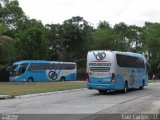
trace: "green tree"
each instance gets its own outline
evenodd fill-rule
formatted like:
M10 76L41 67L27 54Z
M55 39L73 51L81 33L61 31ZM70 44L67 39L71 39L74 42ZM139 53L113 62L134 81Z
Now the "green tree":
M143 43L141 38L143 30L142 28L134 25L130 25L129 27L128 25L128 29L126 38L128 38L128 43L129 51L138 53L142 53L142 49Z
M13 39L10 37L3 35L1 36L0 37L0 57L1 55L0 60L0 68L1 68L7 64L15 59L15 49L14 44L15 44Z
M48 40L46 38L46 29L40 21L37 21L33 19L31 20L27 20L21 25L21 29L19 30L22 32L17 33L16 38L17 38L16 43L17 48L17 52L19 52L19 56L18 54L19 59L47 59L48 57Z
M88 41L91 39L93 32L94 31L92 26L86 21L81 17L77 16L78 17L73 17L70 19L64 21L62 25L58 24L45 25L48 31L47 34L49 42L49 55L51 60L70 61L73 61L77 63L78 67L78 77L79 75L81 79L83 74L85 73L86 59L86 55L89 49L88 46L90 46Z
M109 25L109 23L105 22L100 22L96 30L93 35L93 39L90 44L92 50L93 49L101 49L105 50L103 49L110 50L115 50L115 35L113 30Z
M71 19L64 21L64 23L62 25L63 28L61 36L63 36L60 38L62 38L64 42L63 41L63 45L67 48L65 50L66 52L65 57L66 55L65 59L67 60L71 60L74 61L72 60L78 61L81 59L79 58L84 58L85 55L86 57L86 52L85 43L89 38L90 40L91 34L92 36L93 27L89 25L89 23L81 17L77 16L78 17L72 17Z
M157 67L160 62L160 53L157 51L160 51L160 33L159 35L160 31L160 23L150 23L146 22L144 27L143 40L144 44L143 48L144 47L146 51L145 52L147 56L148 60L149 58L149 62L153 67L153 68Z
M22 20L23 17L25 17L25 15L21 7L19 7L19 4L17 0L11 0L13 1L5 0L0 0L0 23L5 23L5 25L7 25L9 29L17 29L18 27L18 23L21 19Z
M6 35L4 35L5 31L7 31L7 27L4 25L6 24L0 23L0 68L4 67L6 64L15 59L15 51L14 42L13 38L10 37Z
M114 34L113 36L114 32L113 33L112 29L109 29L105 28L106 29L99 30L96 32L95 33L93 36L93 42L92 46L93 44L93 49L103 49L110 50L114 50Z
M0 36L0 45L1 43L0 49L0 53L1 59L0 57L0 62L5 63L5 64L10 63L10 62L15 60L17 56L16 55L15 39L16 31L18 28L18 22L22 20L23 17L25 17L23 10L19 7L19 4L17 0L11 0L13 1L7 0L0 0Z
M127 37L128 31L128 27L125 23L121 22L119 24L115 24L113 28L114 29L115 37L115 47L117 50L124 51L129 51L129 47L130 47L128 38Z
M5 27L4 23L0 23L0 35L2 35L6 30L6 25Z
M66 56L64 56L66 51L65 51L67 47L67 46L64 45L65 41L65 40L62 36L63 26L59 24L53 24L49 25L50 24L46 25L47 31L48 29L47 33L47 37L49 44L48 43L49 47L49 59L52 60L62 60L66 59L64 57Z
M110 27L109 22L104 21L100 21L100 23L99 23L97 28L99 29L108 28Z

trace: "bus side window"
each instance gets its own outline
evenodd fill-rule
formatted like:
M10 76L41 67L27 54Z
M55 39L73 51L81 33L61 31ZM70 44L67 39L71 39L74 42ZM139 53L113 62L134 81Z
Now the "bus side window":
M129 57L125 55L116 54L116 57L118 66L123 67L129 67Z
M71 70L75 69L75 64L64 64L64 69L67 70Z
M49 63L46 63L45 66L46 70L51 70L52 69L51 66L53 64Z
M27 70L31 71L36 70L36 66L35 63L31 63L29 69Z
M45 64L43 63L40 63L36 64L37 71L38 70L45 70Z
M19 68L19 75L24 73L26 69L24 68L26 67L22 66Z
M138 66L136 57L129 56L129 67L134 68L136 68Z
M53 64L55 63L51 64L50 68L53 70L55 69L55 64Z
M55 65L55 69L58 70L62 69L63 68L63 64L58 63L56 64Z
M23 74L26 70L28 65L28 63L23 63L25 64L21 64L19 70L19 74Z

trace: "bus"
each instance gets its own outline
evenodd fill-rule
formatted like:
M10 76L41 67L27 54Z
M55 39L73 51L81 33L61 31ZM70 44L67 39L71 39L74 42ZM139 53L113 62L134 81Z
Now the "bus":
M77 70L77 68L76 63L72 62L62 62L54 61L36 60L23 60L25 61L20 61L13 63L14 64L10 67L9 68L9 81L14 82L40 82L47 81L45 82L54 81L71 81L76 80Z
M96 50L92 51L89 51L87 55L87 88L90 89L94 89L100 91L98 92L103 94L109 92L107 91L116 90L120 90L124 92L124 93L127 92L128 89L132 88L136 88L143 89L148 83L148 68L149 64L147 62L146 58L141 54L129 52L124 52L105 50Z

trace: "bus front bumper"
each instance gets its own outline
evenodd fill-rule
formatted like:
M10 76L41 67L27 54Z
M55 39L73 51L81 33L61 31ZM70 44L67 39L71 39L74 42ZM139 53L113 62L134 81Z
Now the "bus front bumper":
M26 79L18 77L19 76L14 76L16 77L9 77L9 81L12 82L26 82Z

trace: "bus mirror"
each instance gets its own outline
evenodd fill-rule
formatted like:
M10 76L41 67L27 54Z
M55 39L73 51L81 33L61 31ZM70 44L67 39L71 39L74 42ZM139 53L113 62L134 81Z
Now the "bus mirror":
M7 66L7 71L10 71L11 70L11 66L9 66L8 68Z

